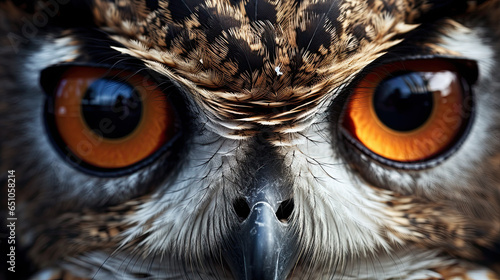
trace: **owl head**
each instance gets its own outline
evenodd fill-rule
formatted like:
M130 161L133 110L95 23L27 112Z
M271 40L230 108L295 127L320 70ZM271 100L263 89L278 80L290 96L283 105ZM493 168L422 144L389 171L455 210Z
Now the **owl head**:
M2 212L6 218L16 217L15 246L18 267L27 266L22 277L37 279L235 279L247 280L330 279L498 279L500 270L500 84L500 1L376 0L194 0L172 1L41 0L0 2L0 81L1 179L9 182L3 190L5 205L12 202L16 210Z

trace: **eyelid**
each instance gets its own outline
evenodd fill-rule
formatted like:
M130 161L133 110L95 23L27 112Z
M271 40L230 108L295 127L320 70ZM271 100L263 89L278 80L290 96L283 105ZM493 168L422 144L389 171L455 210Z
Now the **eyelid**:
M75 67L85 67L99 69L105 69L111 72L120 72L122 71L131 73L135 73L136 69L131 69L114 65L100 64L83 62L81 63L76 62L67 63L55 64L48 67L42 70L40 76L40 85L46 95L50 95L54 92L58 85L59 80L64 74L68 69ZM152 74L151 72L147 72L146 71L147 75L143 72L141 72L141 76L145 76L149 79L159 84L159 83Z
M360 75L363 80L367 74L372 73L373 70L382 66L397 63L402 63L420 60L443 60L453 65L456 69L468 83L472 85L476 83L479 77L479 67L477 61L468 59L463 57L452 56L436 55L418 55L414 56L407 56L402 58L400 57L388 59L386 58L376 61L369 66L364 69ZM359 82L359 79L355 79L352 84L356 86Z

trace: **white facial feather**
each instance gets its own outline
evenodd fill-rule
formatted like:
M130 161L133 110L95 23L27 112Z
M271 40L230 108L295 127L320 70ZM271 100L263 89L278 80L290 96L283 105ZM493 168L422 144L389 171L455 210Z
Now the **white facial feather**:
M74 275L93 275L95 279L105 279L114 280L133 279L137 275L148 275L152 279L189 279L198 280L232 279L230 276L216 275L210 272L196 270L196 267L181 268L166 257L162 258L144 257L140 254L132 255L128 254L114 253L112 255L100 252L93 252L76 259L71 259L63 264L63 268L74 273ZM441 276L430 269L456 264L459 262L439 257L435 251L424 251L417 249L406 249L388 254L380 253L376 259L354 258L352 264L348 264L342 274L337 274L333 279L331 275L307 275L298 268L289 280L299 280L308 278L322 280L334 280L343 279L352 280L385 279L405 279L409 280L424 279L432 277L438 278ZM40 280L48 280L49 272L41 273ZM474 275L482 275L487 273L478 267ZM470 278L479 280L488 278Z

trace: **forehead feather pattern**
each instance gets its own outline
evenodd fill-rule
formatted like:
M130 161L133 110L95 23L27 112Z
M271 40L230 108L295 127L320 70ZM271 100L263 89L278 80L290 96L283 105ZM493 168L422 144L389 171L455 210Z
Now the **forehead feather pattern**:
M113 3L101 0L95 0L94 11L96 22L124 47L114 47L122 52L141 59L150 67L168 76L188 89L198 102L220 121L231 120L240 124L232 134L250 137L253 125L278 125L283 129L287 129L286 124L296 124L314 113L319 104L326 100L351 77L401 41L401 36L414 29L417 25L408 23L410 3L401 1L392 2L374 1L361 5L355 1L228 1L222 0L160 1L157 6L137 1L127 7L119 1Z

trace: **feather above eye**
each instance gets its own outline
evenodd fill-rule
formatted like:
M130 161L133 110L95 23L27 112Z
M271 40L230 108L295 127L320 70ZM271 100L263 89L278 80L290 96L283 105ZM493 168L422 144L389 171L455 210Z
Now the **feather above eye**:
M16 226L16 277L23 279L233 279L238 280L353 279L497 279L500 237L500 103L498 74L500 1L340 0L200 0L167 1L105 0L75 1L6 1L0 2L0 147L1 177L15 180ZM10 194L15 187L9 182L0 192Z

